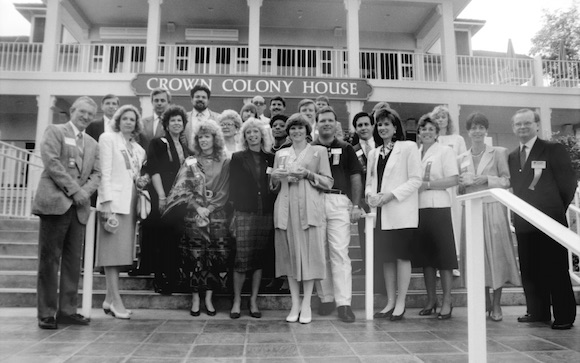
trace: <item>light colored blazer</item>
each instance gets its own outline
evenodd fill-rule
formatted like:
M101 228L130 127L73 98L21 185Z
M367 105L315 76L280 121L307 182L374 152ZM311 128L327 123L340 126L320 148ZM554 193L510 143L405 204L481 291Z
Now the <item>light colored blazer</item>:
M471 158L471 148L457 157L460 174L466 173L471 173L475 175L488 175L488 185L474 185L465 187L465 193L470 193L487 189L496 188L502 188L506 189L510 187L510 176L508 164L508 152L506 148L500 147L494 147L487 145L476 171ZM486 202L495 200L490 197Z
M303 167L314 173L314 181L302 179L297 183L300 190L298 200L290 200L289 191L289 186L286 180L281 180L281 187L274 206L274 226L279 229L286 230L288 226L289 207L290 203L297 203L299 208L300 222L302 228L306 229L312 226L323 226L325 222L324 200L321 190L324 189L328 190L332 188L334 182L328 159L327 148L308 144L306 154L301 163ZM274 163L274 169L278 168L281 157L288 153L290 149L286 148L276 152Z
M56 125L49 125L44 134L40 147L44 168L41 176L32 208L33 213L39 215L61 215L68 211L73 203L72 195L82 189L91 195L95 192L101 179L101 171L99 159L99 148L97 143L92 137L85 133L84 140L84 149L82 163L79 163L79 151L76 145L76 136L70 123ZM77 206L76 210L80 224L86 224L90 211L90 203L85 206Z
M123 152L128 152L121 132L102 133L99 139L99 146L102 174L102 180L98 190L97 210L101 210L101 203L111 201L111 211L120 214L129 214L131 206L131 197L133 193L134 186L133 173L130 167L127 167ZM132 140L133 152L139 160L141 166L146 158L146 154L143 148Z
M384 169L380 191L383 193L392 192L396 199L381 207L381 226L383 230L387 230L418 227L418 190L422 184L420 155L416 143L409 141L396 141ZM377 167L381 148L375 148L369 152L368 157L367 172L365 194L376 193L378 180ZM371 213L376 213L376 208L371 208Z
M452 148L443 144L435 142L425 153L421 159L422 179L424 179L424 174L428 164L431 163L429 181L433 181L452 176L458 175L457 161L457 157ZM419 192L419 208L440 208L451 207L452 203L451 197L448 189L443 190L437 189L426 189ZM419 148L420 153L422 152L424 145Z

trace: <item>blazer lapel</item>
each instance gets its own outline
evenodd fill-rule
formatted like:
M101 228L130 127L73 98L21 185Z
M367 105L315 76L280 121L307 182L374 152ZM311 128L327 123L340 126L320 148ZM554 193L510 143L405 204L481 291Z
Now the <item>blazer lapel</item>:
M468 150L468 151L461 156L461 159L459 163L460 173L467 172L475 174L474 166L472 160L471 153L471 149Z
M494 149L491 147L486 145L486 148L483 154L477 169L476 175L481 175L486 166L493 161Z
M400 157L401 150L398 146L396 142L387 161L383 175L391 175L392 170ZM383 178L383 183L385 182L387 178Z
M256 182L257 184L258 180L259 182L258 175L256 175L256 171L254 166L253 163L253 158L251 154L250 155L251 151L247 150L242 153L242 154L245 167L249 170L252 177Z

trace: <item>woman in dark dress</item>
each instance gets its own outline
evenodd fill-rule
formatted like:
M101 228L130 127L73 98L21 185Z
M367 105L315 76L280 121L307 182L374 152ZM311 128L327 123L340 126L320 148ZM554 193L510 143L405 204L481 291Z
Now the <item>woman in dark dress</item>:
M172 294L177 272L177 244L180 236L172 232L176 231L174 227L175 222L167 219L161 220L161 216L165 210L169 193L181 165L188 155L188 148L179 140L188 121L185 109L177 105L172 105L163 113L161 122L165 131L165 136L153 139L149 144L148 155L147 171L151 177L151 183L149 187L151 198L152 209L147 221L149 234L143 238L151 238L155 256L154 271L155 275L154 286L156 292L163 294Z
M402 319L405 309L406 297L411 276L411 246L418 224L418 190L421 185L421 168L419 152L414 142L404 140L404 134L400 119L395 112L388 108L382 108L375 113L376 121L374 135L382 138L382 145L369 152L365 194L368 204L377 215L374 233L375 279L375 288L379 291L386 291L388 300L384 309L374 314L375 318L386 318L393 321Z
M223 134L218 125L212 121L203 121L198 124L193 141L194 156L187 158L180 169L167 200L167 206L164 215L170 218L183 218L181 238L178 247L180 257L178 279L180 284L192 294L192 307L189 315L200 316L200 293L205 293L205 313L210 316L217 315L212 300L214 290L225 291L227 283L230 249L230 238L228 222L224 208L228 200L229 192L229 167L230 159L226 158Z
M269 152L271 148L267 132L262 122L254 118L249 118L243 125L241 130L243 150L233 154L230 164L230 179L236 182L230 183L230 198L234 211L233 229L236 241L233 275L234 298L230 316L233 320L240 317L241 303L241 292L247 271L252 273L252 292L248 305L250 316L257 318L262 317L256 302L262 276L262 270L267 259L267 250L273 239L273 208L276 196L269 188L269 178L274 162L274 155Z

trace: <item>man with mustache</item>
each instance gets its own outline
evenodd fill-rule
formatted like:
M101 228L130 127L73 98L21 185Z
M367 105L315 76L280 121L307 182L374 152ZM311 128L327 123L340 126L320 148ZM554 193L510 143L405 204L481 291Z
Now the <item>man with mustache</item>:
M277 115L282 114L284 114L286 107L286 102L284 98L278 95L278 96L273 97L270 101L270 113L271 113L270 117L272 118Z
M193 110L188 115L188 122L185 128L184 133L185 137L190 149L192 148L196 127L202 121L212 121L217 124L217 121L219 117L219 113L213 112L208 108L212 91L206 85L195 85L190 92L191 102L193 106Z

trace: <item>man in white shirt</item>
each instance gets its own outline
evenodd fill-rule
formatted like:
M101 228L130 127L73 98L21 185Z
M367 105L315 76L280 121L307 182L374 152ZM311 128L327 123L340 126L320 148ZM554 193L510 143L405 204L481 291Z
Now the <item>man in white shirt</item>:
M217 123L220 114L212 111L208 108L212 91L206 85L196 85L191 89L190 93L193 110L188 115L188 122L185 128L184 133L187 142L190 148L193 143L193 139L195 135L195 130L200 121L212 121Z
M103 113L103 117L102 118L91 123L86 129L86 133L92 137L97 141L102 133L107 132L111 132L114 122L113 117L118 108L120 103L119 98L115 95L111 94L107 94L102 98L101 103L101 109Z
M258 114L258 118L266 124L269 125L270 119L264 115L265 107L266 109L265 99L261 96L257 95L259 96L255 96L252 100L252 104L256 106Z
M161 88L157 88L151 91L151 100L154 110L154 115L142 119L143 125L143 129L139 137L139 143L147 152L150 141L154 138L164 136L165 133L162 124L161 117L171 102L171 95L168 90Z

